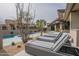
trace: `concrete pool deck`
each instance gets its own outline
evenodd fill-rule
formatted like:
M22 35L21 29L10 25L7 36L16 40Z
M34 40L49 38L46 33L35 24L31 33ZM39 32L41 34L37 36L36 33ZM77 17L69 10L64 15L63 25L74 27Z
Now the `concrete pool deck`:
M24 51L26 50L22 50L22 51L14 55L15 56L33 56L29 54Z
M13 56L21 51L25 49L24 44L21 42L19 42L19 43L13 46L11 45L3 47L4 48L0 50L0 56ZM16 46L20 45L22 47L19 48Z

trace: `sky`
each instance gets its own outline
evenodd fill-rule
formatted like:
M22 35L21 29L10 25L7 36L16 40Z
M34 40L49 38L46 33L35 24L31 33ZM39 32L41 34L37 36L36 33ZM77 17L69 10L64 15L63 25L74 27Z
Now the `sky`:
M35 10L35 21L38 19L43 19L47 21L47 22L51 22L55 20L57 17L57 9L65 9L66 8L66 4L62 3L33 3L29 5L31 6L30 7L31 11L30 9L32 15L33 15ZM16 11L15 4L13 3L0 3L0 23L4 22L5 19L9 19L10 18L15 20L16 18ZM25 4L27 10L27 5L29 4Z

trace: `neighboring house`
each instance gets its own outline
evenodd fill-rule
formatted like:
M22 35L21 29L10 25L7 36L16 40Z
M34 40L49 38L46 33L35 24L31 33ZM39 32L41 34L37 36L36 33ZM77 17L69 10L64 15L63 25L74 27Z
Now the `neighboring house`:
M56 21L54 22L56 23L55 28L56 31L65 32L69 32L69 26L70 22L69 21L65 21L64 19L65 9L60 9L56 10L58 11L58 17Z
M49 24L48 27L49 27L51 31L59 31L59 27L60 29L59 25L60 27L59 20L55 20Z
M5 23L4 24L0 24L0 36L4 35L5 34L17 34L16 28L15 25L15 20L7 19L5 19Z
M7 30L7 28L6 24L0 24L0 30Z
M71 40L72 42L72 46L77 47L79 48L79 3L68 3L66 7L66 9L64 17L65 20L70 22L70 34L73 39Z
M50 24L51 26L51 30L57 31L60 32L64 30L65 28L64 22L65 23L64 19L64 15L65 9L58 9L57 12L58 12L58 16L57 19Z
M16 30L17 29L17 25L16 20L6 19L5 18L5 23L7 26L8 30Z
M58 14L58 15L57 19L52 22L51 22L50 26L51 24L51 30L59 32L69 32L69 28L70 22L69 21L65 21L64 19L65 9L59 9L57 10Z
M9 34L19 34L20 33L19 28L19 26L17 24L17 20L7 19L5 19L5 23L4 24L0 24L0 35ZM34 24L28 24L29 26L28 32L37 32L39 29L35 27L37 26ZM25 29L25 28L27 24L25 23L23 23L23 29ZM28 31L24 30L25 31L27 32Z
M55 31L62 31L62 24L63 26L62 22L64 19L63 20L65 9L59 9L57 10L58 14L58 17L55 22Z

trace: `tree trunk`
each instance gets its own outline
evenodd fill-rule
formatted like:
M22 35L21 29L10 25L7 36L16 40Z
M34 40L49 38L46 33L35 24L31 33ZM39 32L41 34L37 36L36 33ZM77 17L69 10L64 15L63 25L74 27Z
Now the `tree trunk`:
M41 29L41 37L43 34L43 29Z
M41 37L43 34L41 30L41 32Z
M22 35L22 39L23 43L27 42L29 38L28 36L29 35L25 33L21 33Z
M24 34L22 37L23 44L24 42L25 44L28 40L28 36Z

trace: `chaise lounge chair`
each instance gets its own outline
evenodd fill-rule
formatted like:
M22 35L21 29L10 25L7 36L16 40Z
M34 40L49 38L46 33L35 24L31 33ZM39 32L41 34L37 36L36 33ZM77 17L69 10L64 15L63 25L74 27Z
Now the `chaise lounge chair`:
M53 35L47 35L38 37L37 40L45 41L50 42L55 42L62 36L62 32L58 33L57 35L51 34Z
M55 37L59 34L63 32L57 32L55 33L47 33L42 36L49 37Z
M61 32L49 31L51 32L47 32L47 34L52 35L52 34L56 35L60 33Z
M68 55L72 55L70 54L63 54L65 53L61 54L63 53L59 53L56 51L60 50L61 47L66 43L69 38L70 40L70 36L66 33L63 33L63 34L57 41L53 43L54 42L49 42L37 40L32 40L28 41L25 45L25 51L30 54L32 55L45 56L59 56Z

